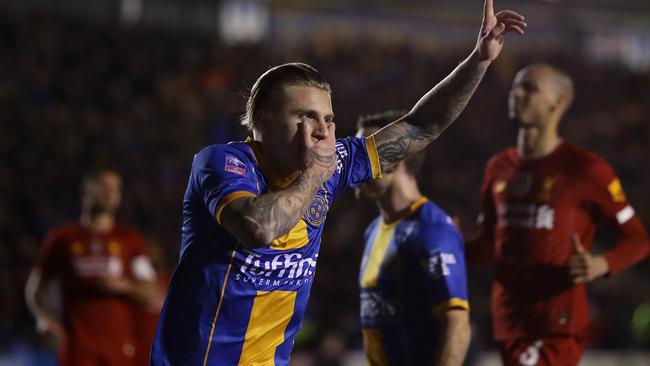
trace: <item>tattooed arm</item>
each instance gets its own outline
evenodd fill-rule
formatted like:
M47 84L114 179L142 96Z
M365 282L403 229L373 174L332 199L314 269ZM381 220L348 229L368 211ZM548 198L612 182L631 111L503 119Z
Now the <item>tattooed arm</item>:
M503 45L504 34L508 32L514 32L522 34L526 26L521 15L512 11L504 10L495 15L493 8L493 0L485 0L482 26L475 49L454 71L421 98L409 113L375 133L374 137L378 152L382 171L390 171L395 164L411 155L424 149L426 145L436 139L458 116L465 107L482 79L488 66L499 54Z
M302 133L305 141L304 157L307 167L302 173L290 186L283 190L264 194L256 197L245 197L239 198L226 205L221 214L221 224L241 241L246 246L252 248L258 248L271 243L294 227L312 202L317 191L332 174L336 168L337 156L335 152L335 126L332 122L327 128L328 133L326 138L315 143L311 142L310 131L305 130L304 126L299 126L299 133Z

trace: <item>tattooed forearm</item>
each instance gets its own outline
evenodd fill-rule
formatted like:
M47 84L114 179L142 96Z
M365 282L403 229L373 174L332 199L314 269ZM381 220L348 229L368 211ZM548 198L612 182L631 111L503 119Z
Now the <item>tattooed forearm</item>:
M481 81L487 69L487 63L477 61L476 57L473 53L469 58L464 61L449 75L439 83L419 100L408 115L408 122L429 131L436 138L456 119L465 107Z
M308 168L287 188L280 191L267 193L256 197L248 197L234 201L225 208L222 214L222 224L248 247L261 247L269 244L274 240L283 235L296 225L313 200L314 196L325 178L321 174L322 169L312 169Z
M390 126L391 130L390 134L380 135L384 139L378 140L376 135L376 142L382 171L389 171L393 166L406 158L410 155L425 148L428 143L434 138L420 128L404 122L398 122Z
M390 168L396 163L425 148L427 144L435 139L455 120L465 107L482 79L487 68L487 63L477 61L475 53L464 61L449 75L421 98L407 115L377 132L375 137L382 169Z

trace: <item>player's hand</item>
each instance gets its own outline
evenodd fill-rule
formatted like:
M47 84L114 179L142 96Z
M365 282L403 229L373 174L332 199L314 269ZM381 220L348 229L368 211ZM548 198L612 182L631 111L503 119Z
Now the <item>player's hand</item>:
M62 324L57 320L44 317L40 317L36 319L37 331L42 334L54 337L57 341L62 341L65 337L65 330Z
M130 293L132 288L131 283L129 280L121 278L105 278L99 281L99 285L101 289L111 294L120 295L125 295Z
M337 157L335 151L335 146L336 142L335 135L335 123L332 122L328 124L325 131L315 133L309 124L303 122L298 125L298 132L302 137L302 157L304 165L310 170L319 181L319 183L325 182L333 173L336 167Z
M500 53L503 46L505 33L512 32L523 35L527 25L524 21L524 17L520 14L511 10L505 10L498 12L495 16L493 4L493 0L485 0L483 18L481 29L478 38L476 49L480 61L492 61L497 58Z
M573 284L575 285L583 283L587 283L606 274L609 270L608 261L602 256L592 256L582 245L578 234L573 234L572 239L575 252L570 256L568 264L570 277Z

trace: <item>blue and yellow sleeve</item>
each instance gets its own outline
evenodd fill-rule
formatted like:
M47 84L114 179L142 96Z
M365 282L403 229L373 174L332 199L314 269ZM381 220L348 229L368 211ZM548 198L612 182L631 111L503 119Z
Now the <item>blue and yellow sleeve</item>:
M258 195L257 177L254 172L254 163L244 154L235 148L225 145L215 145L201 151L195 156L192 168L192 181L210 212L214 215L215 219L220 223L220 216L223 209L226 205L239 198Z
M429 305L433 315L438 315L450 309L460 309L469 310L469 305L467 285L467 279L462 237L453 224L441 222L427 225L420 230L418 250L420 256L425 257L427 265L424 276L427 282Z
M381 169L377 150L373 136L369 137L348 137L337 140L336 147L336 151L338 159L337 167L331 179L334 186L334 196L337 196L346 189L355 187L369 180L381 178Z

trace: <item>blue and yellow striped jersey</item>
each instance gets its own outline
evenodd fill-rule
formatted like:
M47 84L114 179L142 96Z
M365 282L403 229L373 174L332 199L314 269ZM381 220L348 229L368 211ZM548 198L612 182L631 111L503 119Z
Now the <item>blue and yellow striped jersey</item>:
M345 189L380 176L379 162L373 138L350 137L337 140L336 149L338 157L337 167L331 178L323 184L303 218L286 234L261 249L246 249L218 223L222 208L236 198L249 195L255 196L287 187L297 177L278 177L267 171L257 142L249 141L209 146L195 156L183 204L182 243L179 262L173 274L152 348L151 365L288 365L294 337L301 325L315 271L323 227L327 212L332 203Z
M365 232L365 247L359 277L361 292L361 318L366 356L371 365L432 365L436 343L439 338L439 328L434 316L452 308L469 309L463 244L462 237L446 213L426 198L422 198L410 206L404 218L392 223L385 223L381 216L374 220Z

